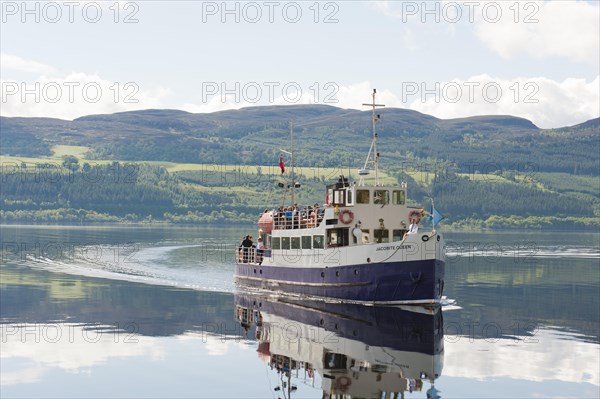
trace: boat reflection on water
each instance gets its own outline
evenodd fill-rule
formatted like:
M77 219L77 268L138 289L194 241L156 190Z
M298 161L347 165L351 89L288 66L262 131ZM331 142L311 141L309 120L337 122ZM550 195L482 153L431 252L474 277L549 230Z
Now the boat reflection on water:
M299 385L304 384L323 389L323 398L337 399L364 398L404 398L407 392L425 391L428 398L440 398L439 393L434 386L434 382L441 374L443 363L443 319L441 308L407 307L384 307L275 299L251 294L236 294L235 299L235 316L247 333L254 334L259 343L257 354L269 364L273 372L280 375L279 385L273 389L287 398L293 396Z

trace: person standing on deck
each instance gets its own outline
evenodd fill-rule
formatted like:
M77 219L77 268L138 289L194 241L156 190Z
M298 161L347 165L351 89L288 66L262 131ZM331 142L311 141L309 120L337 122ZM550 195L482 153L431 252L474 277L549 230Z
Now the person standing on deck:
M251 236L247 235L243 241L241 245L242 245L243 253L243 262L248 264L250 252L250 248L252 248L253 244L252 239L251 241Z
M264 250L264 246L262 238L261 239L259 236L258 241L256 248L256 261L260 266L262 263Z
M408 235L417 234L418 230L418 225L415 219L412 219L407 232L404 237L405 240Z

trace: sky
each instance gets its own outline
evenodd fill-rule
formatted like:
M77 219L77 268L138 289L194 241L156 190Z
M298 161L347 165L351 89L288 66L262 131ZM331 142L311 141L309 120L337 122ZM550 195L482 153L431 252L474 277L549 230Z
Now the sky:
M0 50L0 115L72 119L85 115L153 108L177 109L197 113L261 105L324 104L345 108L368 109L361 104L370 102L372 90L377 89L377 102L390 107L408 108L444 119L483 115L511 115L527 118L543 129L570 126L600 116L600 1L310 1L55 1L1 1Z

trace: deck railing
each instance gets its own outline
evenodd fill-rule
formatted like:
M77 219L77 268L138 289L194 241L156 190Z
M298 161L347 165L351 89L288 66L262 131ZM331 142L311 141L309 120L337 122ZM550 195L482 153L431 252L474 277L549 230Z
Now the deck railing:
M318 227L323 220L324 210L317 211L311 211L310 213L301 211L294 212L290 211L284 212L274 212L273 217L273 228L276 230L299 229L311 228Z

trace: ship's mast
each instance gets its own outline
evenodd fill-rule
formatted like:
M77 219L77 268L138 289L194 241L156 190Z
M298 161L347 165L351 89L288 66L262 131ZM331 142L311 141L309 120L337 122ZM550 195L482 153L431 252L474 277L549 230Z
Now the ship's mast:
M375 174L375 185L379 187L378 166L379 154L377 150L377 141L376 122L380 119L380 115L375 113L376 107L384 107L385 105L381 104L377 104L375 100L376 96L376 89L373 89L372 98L372 103L363 103L363 106L368 106L372 107L372 125L373 137L372 141L367 158L364 165L363 169L359 171L360 178L359 185L364 185L364 180L363 182L364 176L369 175L368 166L372 164Z
M291 204L293 205L295 202L295 189L296 185L295 178L294 162L293 149L293 121L289 120L290 134L290 152L280 148L280 151L286 154L290 155L291 161L291 186L288 182L286 187L291 189ZM287 194L287 188L284 196L284 203L285 201L285 197Z
M294 170L293 139L293 121L290 120L289 124L290 128L290 139L291 145L290 143L291 155L291 178L292 182L291 193L291 205L295 204L295 175Z

